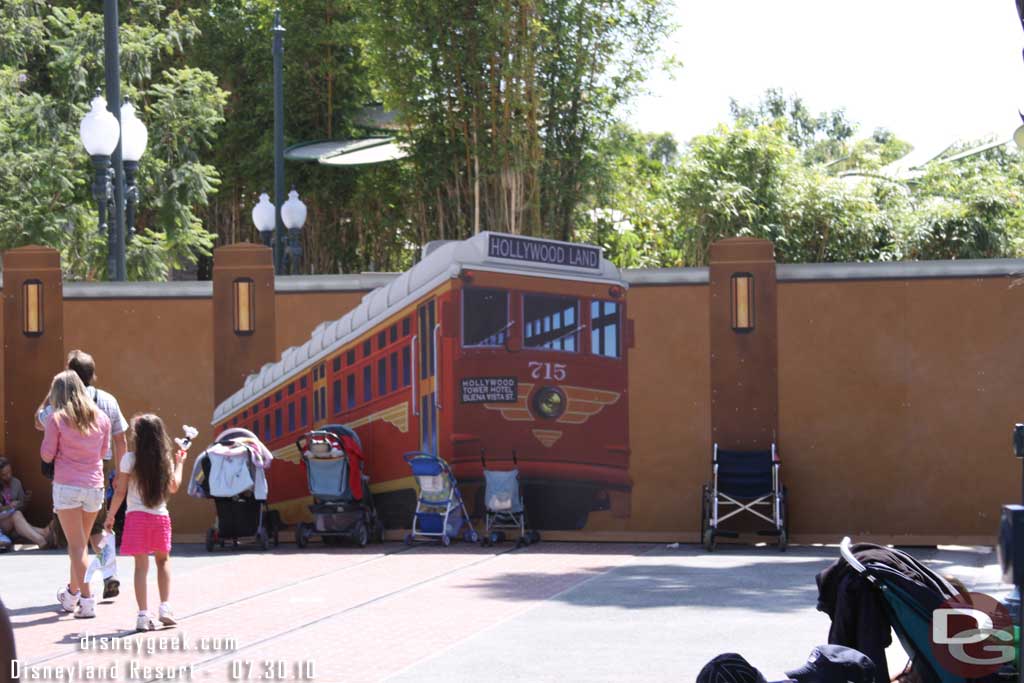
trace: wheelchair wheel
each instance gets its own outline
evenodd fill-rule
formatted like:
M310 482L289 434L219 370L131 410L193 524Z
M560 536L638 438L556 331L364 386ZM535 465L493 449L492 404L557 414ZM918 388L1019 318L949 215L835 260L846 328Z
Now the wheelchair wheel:
M716 536L715 531L711 525L711 494L709 486L705 484L702 490L702 501L700 525L701 543L708 552L714 552L716 545Z
M787 490L784 486L782 490L780 509L781 525L781 531L779 536L778 545L780 551L783 552L787 549L789 540L788 517L788 511Z

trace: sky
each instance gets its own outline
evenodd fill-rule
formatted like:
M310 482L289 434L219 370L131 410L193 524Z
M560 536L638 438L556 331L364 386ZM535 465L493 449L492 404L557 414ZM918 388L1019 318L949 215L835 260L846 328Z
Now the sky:
M718 123L728 121L730 96L745 104L755 104L765 90L774 86L801 97L813 113L843 108L858 127L856 138L866 137L877 127L884 127L915 145L917 154L933 148L937 153L956 139L975 140L993 132L1008 138L1021 123L1017 108L1024 108L1024 34L1012 0L721 0L676 0L674 20L678 28L664 44L664 57L672 53L683 65L671 78L658 69L648 80L649 94L636 99L626 116L634 125L647 132L671 131L680 142L712 130Z

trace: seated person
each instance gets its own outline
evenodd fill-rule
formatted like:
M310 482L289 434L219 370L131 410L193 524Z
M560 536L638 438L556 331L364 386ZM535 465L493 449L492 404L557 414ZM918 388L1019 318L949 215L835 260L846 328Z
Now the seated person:
M34 544L42 548L50 547L55 543L50 530L32 526L23 515L22 510L30 498L31 494L25 491L20 481L13 476L12 466L7 458L0 456L0 535L19 536L29 543Z

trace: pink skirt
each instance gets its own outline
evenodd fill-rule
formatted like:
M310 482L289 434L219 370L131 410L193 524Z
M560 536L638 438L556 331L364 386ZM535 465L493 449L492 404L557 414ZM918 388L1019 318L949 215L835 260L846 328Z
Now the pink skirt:
M125 556L144 555L155 553L169 553L171 549L171 538L172 532L170 518L166 515L160 515L139 511L134 511L126 514L122 536L120 554Z

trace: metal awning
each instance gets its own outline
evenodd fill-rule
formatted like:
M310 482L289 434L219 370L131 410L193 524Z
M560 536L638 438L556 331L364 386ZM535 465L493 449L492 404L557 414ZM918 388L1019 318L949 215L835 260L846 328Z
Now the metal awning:
M293 145L285 150L285 158L290 161L315 162L330 166L349 166L375 164L401 159L408 156L408 152L391 136L344 140L325 140L304 142Z

